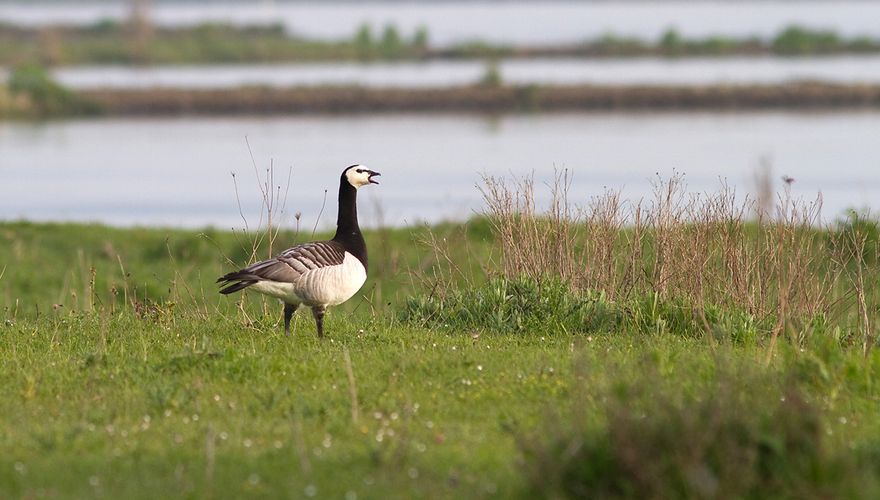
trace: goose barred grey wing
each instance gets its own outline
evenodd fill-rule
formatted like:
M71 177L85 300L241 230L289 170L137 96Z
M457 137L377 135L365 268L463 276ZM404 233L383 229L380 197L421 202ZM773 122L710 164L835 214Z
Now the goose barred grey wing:
M341 244L333 241L319 241L300 245L290 248L273 258L258 262L244 269L224 275L216 281L226 287L219 291L224 294L233 293L257 282L266 280L284 283L293 283L308 271L343 264L345 256L345 250Z

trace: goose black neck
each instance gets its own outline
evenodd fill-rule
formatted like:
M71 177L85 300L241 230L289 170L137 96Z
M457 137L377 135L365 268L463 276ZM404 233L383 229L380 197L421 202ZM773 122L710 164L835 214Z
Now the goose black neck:
M357 215L357 190L343 177L340 183L338 202L337 230L333 240L341 244L347 251L353 255L367 268L367 254L365 242L359 227Z

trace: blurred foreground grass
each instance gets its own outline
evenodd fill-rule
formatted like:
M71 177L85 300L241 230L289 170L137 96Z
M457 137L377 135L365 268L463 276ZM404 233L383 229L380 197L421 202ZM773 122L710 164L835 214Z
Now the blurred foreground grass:
M785 339L767 358L768 337L760 325L753 336L726 335L749 321L721 310L712 317L715 335L676 319L684 308L653 295L615 302L580 296L553 282L486 280L498 242L486 219L461 224L367 232L371 275L361 295L328 314L327 340L316 340L310 315L298 313L292 338L282 335L279 306L252 297L242 304L216 294L213 281L219 274L249 261L253 236L213 230L118 229L92 225L0 223L0 359L0 497L214 498L591 497L725 497L872 498L880 492L880 434L877 349L867 352L843 339L822 333ZM274 249L314 238L309 234L281 233ZM439 295L437 270L444 266L445 299ZM610 321L584 322L586 310ZM261 259L270 253L264 244L256 250Z

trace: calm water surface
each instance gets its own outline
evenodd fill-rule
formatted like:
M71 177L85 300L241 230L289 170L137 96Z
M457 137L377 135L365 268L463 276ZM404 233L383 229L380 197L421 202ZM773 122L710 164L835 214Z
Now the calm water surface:
M880 55L808 58L757 57L660 59L654 58L614 59L545 59L500 61L498 68L504 82L519 84L659 84L686 85L723 84L765 84L799 80L842 82L880 83ZM228 88L246 85L285 86L316 85L359 85L373 87L433 87L467 85L477 82L486 71L485 63L478 61L432 61L389 64L328 63L314 64L129 67L76 67L55 69L55 77L67 86L80 89L173 87L180 88Z
M0 122L0 219L99 221L119 225L146 225L243 227L231 174L235 171L243 214L251 226L259 220L260 192L246 137L259 173L274 165L276 184L287 190L287 172L291 172L285 221L291 224L291 214L301 210L304 225L312 227L321 209L326 188L329 199L319 224L330 227L335 220L335 194L339 172L350 163L362 162L383 173L381 184L362 191L361 216L363 223L399 225L468 217L483 207L478 186L483 173L501 176L534 174L538 185L553 178L554 169L569 168L574 174L570 197L581 204L610 186L631 200L648 195L654 175L685 174L690 191L715 191L723 178L743 194L752 190L752 177L762 157L772 160L775 179L785 174L795 178L794 194L812 197L822 191L826 217L833 217L851 205L880 206L880 151L877 140L880 113L761 113L717 114L624 114L516 115L493 119L469 115L420 116L408 115L200 119L202 118L64 121L43 124Z
M570 1L518 2L455 1L431 3L383 2L360 2L340 3L302 2L287 3L263 0L256 2L201 4L166 4L154 2L151 15L156 23L168 26L190 25L205 22L228 22L241 25L252 24L281 23L289 32L313 38L335 39L351 36L361 23L369 23L377 30L389 22L395 24L408 37L420 26L427 26L433 43L443 45L475 39L504 43L533 45L567 43L600 36L608 32L654 39L671 26L688 36L728 35L735 36L770 36L792 23L817 28L833 29L844 35L880 35L880 3L867 1L669 1L585 2ZM58 23L91 23L101 19L123 19L129 14L125 3L70 2L63 4L37 4L21 1L11 4L0 4L0 20L35 25Z

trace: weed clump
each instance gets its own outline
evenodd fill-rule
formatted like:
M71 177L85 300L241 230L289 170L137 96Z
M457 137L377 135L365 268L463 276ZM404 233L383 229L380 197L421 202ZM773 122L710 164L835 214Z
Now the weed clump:
M496 278L476 288L450 289L444 293L410 298L402 312L402 319L407 323L433 327L446 326L469 329L482 329L506 333L526 332L551 328L574 332L611 331L621 323L620 311L599 294L593 295L575 292L559 279L532 280L525 276L515 279Z
M34 65L23 65L14 69L10 75L7 84L9 95L17 106L12 109L20 114L33 115L40 117L83 114L94 114L98 112L97 107L92 103L85 101L51 78L44 68ZM0 102L0 111L2 111L2 102Z
M606 333L674 334L684 336L695 336L707 333L715 338L729 340L735 343L753 343L762 332L766 333L772 326L771 322L761 322L753 316L737 310L714 307L697 307L682 300L661 299L657 293L632 298L619 302L612 301L602 291L578 290L558 278L549 277L536 280L523 275L515 278L496 277L479 286L436 290L430 295L409 298L400 315L404 322L423 327L447 327L455 329L482 330L504 333L562 332L575 334Z

